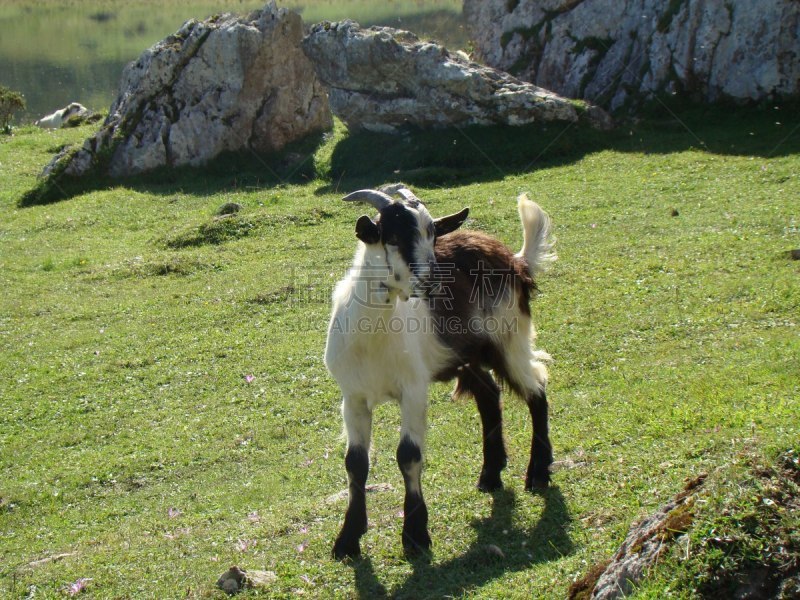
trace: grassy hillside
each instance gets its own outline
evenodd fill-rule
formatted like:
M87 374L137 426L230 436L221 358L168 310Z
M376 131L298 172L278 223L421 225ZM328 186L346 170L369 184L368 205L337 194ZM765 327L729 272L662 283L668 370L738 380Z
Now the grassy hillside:
M0 54L16 61L45 61L49 63L68 65L90 59L119 60L133 60L146 48L177 30L183 22L191 18L202 20L212 15L229 12L246 15L253 10L263 8L266 2L259 0L225 0L214 2L207 0L136 0L132 2L117 0L6 0L0 8L0 23L5 33L0 42ZM442 12L457 13L461 10L459 0L405 0L388 3L378 3L367 0L287 0L279 5L301 13L307 23L329 20L340 20L356 14L363 24L401 22L405 19L420 20L425 16ZM46 45L30 44L34 39L50 40ZM423 29L424 34L430 35L433 31Z
M42 167L63 144L88 137L89 128L49 132L25 127L0 138L0 497L0 597L59 598L81 579L88 598L222 598L213 582L230 565L276 572L269 597L482 597L564 597L572 581L615 551L633 521L660 506L682 488L684 479L708 472L710 496L699 508L699 522L710 522L721 505L740 515L752 504L747 466L798 447L800 400L800 264L786 254L800 245L800 124L796 112L774 108L758 113L710 113L645 122L603 139L578 130L453 131L426 138L349 137L340 126L300 169L258 159L98 186L49 205L19 207ZM554 356L550 385L552 437L557 462L552 490L537 496L522 491L530 428L526 407L511 397L505 404L510 458L505 490L493 497L476 491L481 445L476 407L451 400L448 385L433 387L424 482L435 548L430 563L405 561L400 542L402 482L393 457L399 421L396 406L378 409L369 483L386 484L369 496L370 529L363 541L364 558L352 564L337 564L328 557L344 508L345 478L338 391L321 362L332 287L348 266L355 244L353 222L365 209L338 202L345 191L400 178L410 181L435 215L471 206L469 226L491 232L516 249L521 242L514 197L525 190L552 214L561 259L541 281L534 309L540 345ZM712 567L716 546L693 543L691 563L669 556L685 572L677 579L672 569L651 574L640 597L692 597ZM227 201L244 205L239 215L219 221L214 212ZM799 529L797 511L784 513L789 531ZM699 541L717 536L708 527L695 533Z

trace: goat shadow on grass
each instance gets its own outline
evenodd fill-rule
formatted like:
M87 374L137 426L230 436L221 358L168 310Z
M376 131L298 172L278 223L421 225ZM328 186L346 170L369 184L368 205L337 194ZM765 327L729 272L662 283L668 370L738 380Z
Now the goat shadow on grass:
M492 494L492 508L490 517L474 520L472 524L478 534L475 542L466 552L443 563L432 562L425 556L412 561L413 572L401 586L389 593L378 578L369 558L358 559L353 565L356 587L359 598L428 598L459 597L509 572L523 571L537 564L559 559L574 552L574 545L566 531L571 518L561 491L556 486L535 494L544 499L544 509L537 523L532 528L522 528L515 524L513 517L517 502L516 494L511 490L503 489ZM501 549L505 556L501 557L489 548L493 545Z

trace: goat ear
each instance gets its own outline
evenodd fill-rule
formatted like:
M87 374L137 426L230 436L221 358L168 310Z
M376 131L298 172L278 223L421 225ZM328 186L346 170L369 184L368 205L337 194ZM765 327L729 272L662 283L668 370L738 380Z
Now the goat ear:
M380 227L366 215L362 215L357 221L355 230L357 238L366 244L374 244L380 241Z
M449 233L459 228L465 221L469 213L469 208L465 208L457 213L443 217L434 220L435 234L438 237Z

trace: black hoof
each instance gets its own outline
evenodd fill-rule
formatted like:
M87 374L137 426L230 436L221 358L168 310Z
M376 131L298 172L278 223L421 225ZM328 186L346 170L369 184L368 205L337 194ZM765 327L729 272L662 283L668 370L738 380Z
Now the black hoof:
M427 531L423 531L423 532L413 537L405 532L403 534L402 539L405 557L411 558L429 554L432 542Z
M550 481L550 477L549 473L542 473L544 474L530 475L526 476L525 487L525 491L540 491L545 490L549 487Z
M503 488L502 480L499 473L494 474L485 472L482 472L477 485L477 489L483 492L491 492L499 490Z
M332 551L332 557L336 560L341 561L350 558L356 558L361 555L360 546L358 540L354 541L339 537L335 542Z

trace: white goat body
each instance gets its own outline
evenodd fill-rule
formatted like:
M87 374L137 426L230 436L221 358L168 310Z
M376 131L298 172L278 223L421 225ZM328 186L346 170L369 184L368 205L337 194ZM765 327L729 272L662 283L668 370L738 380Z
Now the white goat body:
M348 444L346 460L350 497L344 524L332 551L336 559L359 554L359 538L367 528L364 497L373 410L380 402L395 401L400 404L402 419L397 457L406 488L403 546L410 553L428 549L431 543L427 528L427 508L422 497L420 477L425 438L428 387L432 381L457 378L456 393L475 396L484 432L484 462L478 486L487 491L501 487L500 473L506 464L498 386L486 369L491 369L529 404L534 423L531 457L526 478L526 489L547 486L552 455L548 438L545 353L532 351L533 328L528 310L534 275L555 259L550 238L550 218L523 194L518 200L524 239L522 250L515 256L500 242L478 231L455 231L467 217L467 210L434 221L418 198L407 187L393 187L403 200L396 201L381 191L363 190L345 198L365 200L381 211L376 221L362 216L355 227L360 240L351 269L335 290L324 361L344 394L342 408Z

